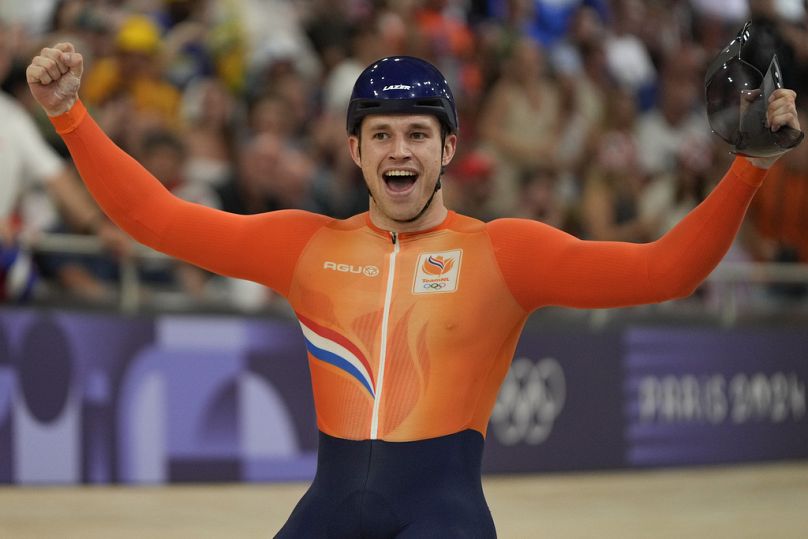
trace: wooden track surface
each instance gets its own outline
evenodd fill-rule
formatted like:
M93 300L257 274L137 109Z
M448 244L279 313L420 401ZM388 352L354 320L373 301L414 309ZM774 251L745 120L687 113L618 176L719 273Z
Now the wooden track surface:
M808 461L759 465L636 472L588 473L485 477L485 491L501 538L704 538L808 538ZM216 485L157 487L0 487L0 538L74 538L89 539L146 538L244 538L271 537L284 521L307 485L299 484L264 484L256 485Z

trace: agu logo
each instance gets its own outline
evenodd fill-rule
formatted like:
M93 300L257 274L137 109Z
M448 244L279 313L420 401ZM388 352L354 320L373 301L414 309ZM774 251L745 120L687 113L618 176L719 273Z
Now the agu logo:
M457 291L458 281L462 256L462 249L434 253L423 253L419 255L417 263L412 293L417 294L442 293Z
M344 273L358 274L362 274L368 277L375 277L379 275L380 271L378 267L372 265L362 266L331 262L333 261L325 261L323 267L323 269Z

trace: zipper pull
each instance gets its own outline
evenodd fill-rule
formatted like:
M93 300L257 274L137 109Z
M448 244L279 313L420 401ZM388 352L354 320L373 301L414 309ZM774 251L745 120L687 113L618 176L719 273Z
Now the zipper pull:
M394 245L397 243L397 239L398 237L397 232L394 231L390 233L391 235L392 244Z

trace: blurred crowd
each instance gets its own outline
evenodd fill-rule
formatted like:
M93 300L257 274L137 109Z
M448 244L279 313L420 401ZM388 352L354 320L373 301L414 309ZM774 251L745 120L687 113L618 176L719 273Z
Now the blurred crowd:
M384 55L405 54L426 58L441 68L455 92L461 122L459 152L445 174L445 198L449 208L486 220L507 216L537 219L586 239L644 242L658 238L709 192L734 157L711 131L702 105L705 66L748 20L753 20L754 57L745 58L764 73L773 52L778 54L787 86L797 91L802 125L808 127L808 8L803 0L136 0L2 0L0 8L0 194L0 299L19 302L45 293L93 305L116 301L122 261L136 249L98 210L81 186L64 146L28 92L23 70L42 47L70 40L86 59L81 97L105 131L178 197L241 214L296 207L344 218L367 209L367 190L346 149L345 111L354 80L364 67ZM808 143L779 160L757 198L728 260L808 263ZM145 291L171 288L193 305L230 304L258 310L274 301L272 292L251 284L217 278L177 262L151 259L137 266ZM42 232L68 232L99 237L103 256L31 251ZM769 289L772 297L806 298L805 285Z

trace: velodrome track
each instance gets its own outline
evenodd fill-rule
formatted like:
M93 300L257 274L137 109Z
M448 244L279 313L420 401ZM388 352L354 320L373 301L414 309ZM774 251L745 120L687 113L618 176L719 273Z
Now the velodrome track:
M501 538L685 538L808 538L808 460L764 464L644 471L498 476L485 476L485 491ZM84 539L155 538L246 538L271 537L282 524L307 485L293 482L289 484L241 484L141 487L19 487L0 487L0 537L7 539L79 538Z

